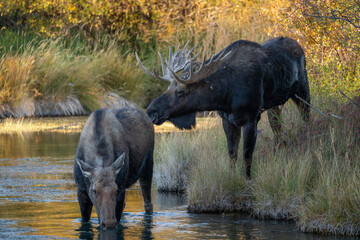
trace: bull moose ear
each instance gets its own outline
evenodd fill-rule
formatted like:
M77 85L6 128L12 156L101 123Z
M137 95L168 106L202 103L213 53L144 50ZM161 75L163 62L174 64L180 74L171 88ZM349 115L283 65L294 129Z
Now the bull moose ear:
M88 178L90 177L92 172L93 172L93 167L87 163L79 159L76 159L76 163L77 163L83 175Z
M124 164L125 160L125 152L121 154L118 158L111 166L116 176L119 173Z

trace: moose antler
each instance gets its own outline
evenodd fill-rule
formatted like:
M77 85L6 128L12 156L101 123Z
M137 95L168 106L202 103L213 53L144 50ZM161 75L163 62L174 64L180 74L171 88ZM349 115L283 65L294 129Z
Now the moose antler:
M198 42L192 49L188 50L186 49L188 45L189 41L185 44L184 49L180 49L180 45L178 48L176 52L172 53L172 50L170 45L169 48L169 58L165 60L165 64L161 55L159 51L158 53L160 58L163 75L164 76L159 76L156 72L154 68L153 72L151 72L147 69L144 66L141 62L138 56L137 52L135 52L136 58L138 62L138 63L145 73L152 77L162 80L166 80L171 82L174 80L172 76L173 75L172 71L176 73L184 69L188 62L193 60L199 55L197 54L192 58L191 59L190 55L197 46ZM168 70L171 69L170 71Z
M212 74L217 71L219 67L223 62L230 54L233 51L230 51L225 54L225 50L221 51L215 58L214 54L206 64L205 61L206 58L204 53L202 61L198 70L194 71L193 70L193 59L190 59L190 65L188 71L184 72L182 77L179 77L174 69L168 66L168 68L172 75L172 77L178 81L183 84L191 84L203 79L204 79Z

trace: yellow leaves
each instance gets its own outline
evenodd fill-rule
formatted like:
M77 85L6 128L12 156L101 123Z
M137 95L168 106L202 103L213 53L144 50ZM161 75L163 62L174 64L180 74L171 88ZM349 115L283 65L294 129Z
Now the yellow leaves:
M68 12L75 12L76 8L74 5L69 5L67 8Z

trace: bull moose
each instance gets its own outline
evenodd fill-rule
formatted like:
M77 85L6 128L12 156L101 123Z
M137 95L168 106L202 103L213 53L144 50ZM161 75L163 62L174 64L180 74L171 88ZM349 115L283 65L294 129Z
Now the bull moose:
M303 120L309 121L310 109L308 105L300 99L310 103L310 96L306 68L305 52L295 40L284 37L279 37L267 41L261 45L250 41L240 40L231 44L216 55L206 60L204 55L201 62L197 62L191 54L196 46L187 51L188 42L183 49L178 48L174 54L170 46L168 59L164 60L159 52L163 76L158 75L157 71L152 72L145 68L136 52L136 58L143 71L152 77L170 82L168 89L148 106L147 112L153 123L159 125L168 120L180 128L191 129L195 124L195 114L199 111L217 111L222 119L222 123L227 139L229 157L232 163L236 162L242 126L244 131L243 152L246 176L250 179L251 173L252 156L257 138L257 124L263 111L268 110L269 121L276 141L280 140L281 134L280 105L284 104L290 98L295 102L301 113Z
M101 109L94 111L86 122L82 130L76 154L74 169L74 176L77 187L77 194L83 223L89 221L93 205L94 205L102 228L110 228L115 227L120 220L125 204L125 189L128 188L139 179L146 213L151 214L153 210L151 199L151 191L153 167L154 131L153 125L147 114L143 111L133 108L125 108L117 110L105 109Z

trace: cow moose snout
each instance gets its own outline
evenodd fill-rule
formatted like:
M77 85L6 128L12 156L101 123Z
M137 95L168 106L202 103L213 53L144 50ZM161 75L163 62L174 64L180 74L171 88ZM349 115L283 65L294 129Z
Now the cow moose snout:
M102 221L100 225L101 225L101 228L105 230L108 229L115 228L117 224L117 221L115 220L104 220L106 221Z

